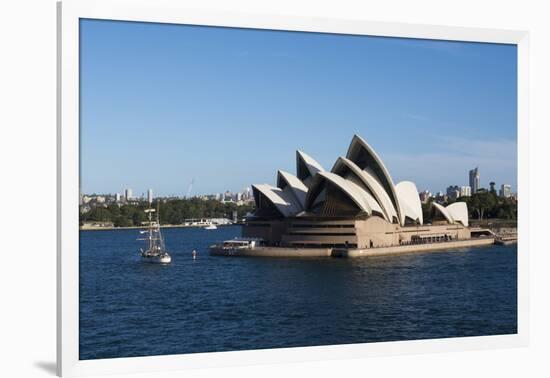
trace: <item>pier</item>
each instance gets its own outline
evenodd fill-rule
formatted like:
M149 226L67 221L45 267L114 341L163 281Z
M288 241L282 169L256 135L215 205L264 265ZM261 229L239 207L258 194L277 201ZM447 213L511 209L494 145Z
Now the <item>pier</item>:
M428 243L408 244L384 247L364 248L338 248L334 247L312 248L285 246L257 246L247 249L240 249L237 251L231 251L211 250L212 255L226 256L269 257L299 258L316 257L328 257L345 258L368 257L395 255L441 251L449 250L450 251L465 248L495 245L498 239L493 236L485 236L481 237L461 240L443 241Z

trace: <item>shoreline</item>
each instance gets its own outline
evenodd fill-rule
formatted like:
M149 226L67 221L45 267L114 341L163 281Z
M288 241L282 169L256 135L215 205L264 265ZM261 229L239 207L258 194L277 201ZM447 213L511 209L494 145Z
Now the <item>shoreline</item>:
M98 226L96 227L79 227L79 231L100 231L121 230L145 229L148 226L128 226L124 227L104 226ZM206 226L198 226L176 225L161 225L160 227L161 229L166 228L192 228L194 229L203 228ZM236 226L243 226L239 223L235 223L231 224L215 225L219 228L221 227Z

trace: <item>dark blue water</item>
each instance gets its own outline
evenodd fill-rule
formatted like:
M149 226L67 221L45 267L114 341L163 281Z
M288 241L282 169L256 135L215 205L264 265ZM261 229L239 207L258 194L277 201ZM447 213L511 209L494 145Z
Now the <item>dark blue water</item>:
M517 332L516 246L485 247L449 252L417 254L403 256L351 259L320 258L316 259L234 258L209 256L206 248L214 242L241 235L238 225L211 231L196 229L165 229L164 234L173 259L172 264L164 266L141 263L137 254L140 244L137 230L85 231L80 233L80 359L88 359L337 344L468 336L512 334ZM191 258L192 248L200 252L196 261Z

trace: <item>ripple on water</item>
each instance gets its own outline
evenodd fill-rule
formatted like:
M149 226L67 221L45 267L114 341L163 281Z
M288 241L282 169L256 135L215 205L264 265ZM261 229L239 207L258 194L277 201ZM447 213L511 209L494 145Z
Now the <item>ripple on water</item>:
M268 259L212 257L208 255L208 246L217 241L232 238L240 234L240 227L232 226L208 232L191 229L167 229L164 234L174 262L166 266L141 264L136 253L140 246L136 230L96 231L81 232L80 249L80 359L89 359L268 348L503 334L517 333L516 246L477 248L460 251L362 259ZM193 248L199 252L197 260L190 258Z

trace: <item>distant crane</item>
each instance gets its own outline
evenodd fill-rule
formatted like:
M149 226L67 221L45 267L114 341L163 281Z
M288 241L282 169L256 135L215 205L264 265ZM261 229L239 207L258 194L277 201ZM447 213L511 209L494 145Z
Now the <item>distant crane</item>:
M190 195L192 188L192 187L194 183L194 177L191 181L185 198L188 199Z

